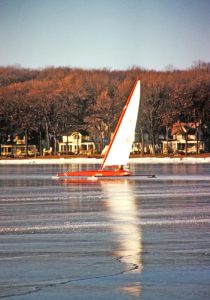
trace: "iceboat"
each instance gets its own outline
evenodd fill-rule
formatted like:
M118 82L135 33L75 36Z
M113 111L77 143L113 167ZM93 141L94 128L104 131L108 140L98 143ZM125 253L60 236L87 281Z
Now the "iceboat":
M133 173L126 167L125 167L128 163L130 154L135 136L135 131L139 108L140 100L140 81L141 80L137 79L130 94L122 111L116 127L112 138L107 151L99 170L88 170L75 172L67 171L63 173L58 173L57 177L65 178L82 177L118 177L129 176Z

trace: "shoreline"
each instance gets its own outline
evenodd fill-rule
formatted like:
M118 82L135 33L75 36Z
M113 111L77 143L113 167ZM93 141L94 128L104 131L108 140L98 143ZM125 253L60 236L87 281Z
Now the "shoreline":
M100 157L59 157L61 158L55 157L51 157L49 158L33 158L11 159L0 159L0 165L31 165L52 164L101 164L103 159ZM170 156L164 157L129 157L129 164L172 164L170 163L177 164L210 164L210 155L201 155L199 156L191 156L187 157L183 156L177 157Z

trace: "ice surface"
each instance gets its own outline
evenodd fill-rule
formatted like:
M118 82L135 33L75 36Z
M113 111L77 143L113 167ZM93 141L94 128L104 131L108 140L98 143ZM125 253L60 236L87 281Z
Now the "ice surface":
M210 298L209 284L210 280L210 168L209 164L131 165L132 172L156 174L156 178L147 179L140 177L126 179L89 181L77 183L52 179L53 175L66 169L67 165L61 165L8 165L0 166L0 298L23 299L121 299L149 299L153 300L172 299L206 300ZM74 169L86 169L87 165L75 165Z

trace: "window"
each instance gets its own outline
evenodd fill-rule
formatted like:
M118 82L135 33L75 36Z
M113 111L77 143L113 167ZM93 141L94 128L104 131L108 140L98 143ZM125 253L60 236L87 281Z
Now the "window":
M185 144L181 143L178 143L177 146L177 150L184 150L185 148Z

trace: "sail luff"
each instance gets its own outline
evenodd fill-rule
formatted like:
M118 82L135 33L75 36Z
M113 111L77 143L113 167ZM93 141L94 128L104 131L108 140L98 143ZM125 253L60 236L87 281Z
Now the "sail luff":
M127 140L125 144L123 144L119 137L118 138L121 125L127 112L128 115L128 111L130 108L130 113L132 113L132 118L130 115L130 119L126 120L131 123L131 128L133 132L133 136L134 136L136 124L136 119L137 119L139 103L140 95L140 81L141 80L137 79L131 92L128 98L121 114L115 130L113 136L113 137L109 145L108 150L105 156L102 164L100 169L102 169L107 165L111 165L126 164L128 160L130 151L129 150L132 145L132 144L134 137L132 139L128 134ZM107 163L107 160L110 161L110 154L113 153L113 145L115 149L116 148L120 146L122 146L121 150L125 149L123 158L122 159L116 158L116 162L115 162L111 164ZM131 101L133 101L134 102L132 107L129 106ZM136 97L134 100L133 97ZM136 103L135 104L135 99L136 99ZM121 135L122 137L122 133L121 131ZM126 126L126 124L123 125ZM125 123L126 119L124 122Z

